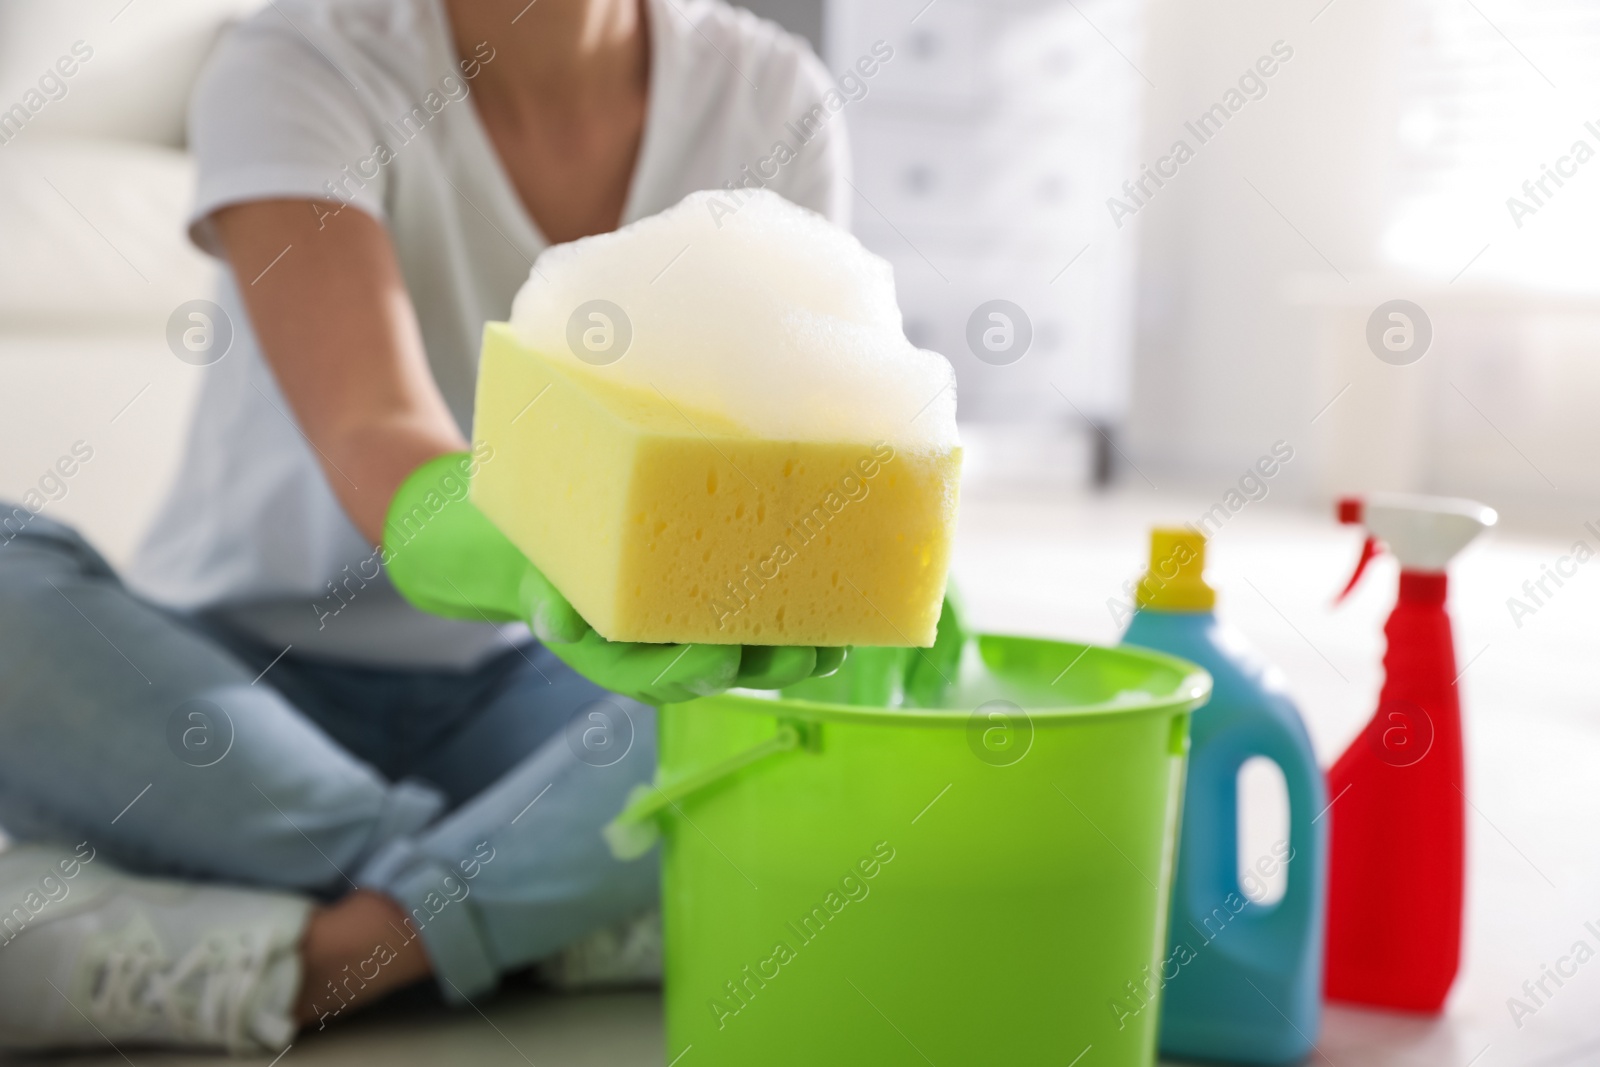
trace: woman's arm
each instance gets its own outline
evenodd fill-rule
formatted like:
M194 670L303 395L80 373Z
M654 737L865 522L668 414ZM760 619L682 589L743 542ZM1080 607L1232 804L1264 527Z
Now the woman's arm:
M318 454L328 482L356 527L373 545L382 541L385 515L395 491L410 472L431 458L468 447L430 373L417 320L388 235L382 224L363 211L303 200L270 200L221 208L210 220L241 293L262 350L300 428Z
M418 325L387 233L378 221L358 209L329 214L337 206L303 199L252 202L220 210L212 217L213 230L237 281L261 347L303 433L319 455L327 480L356 526L375 545L384 543L384 523L391 502L411 474L429 475L428 461L467 447L429 371ZM440 510L389 558L390 578L409 601L430 611L460 618L566 620L571 632L544 632L550 650L580 673L606 688L652 704L677 703L736 685L777 689L838 667L844 650L795 647L747 649L737 645L651 645L608 641L587 626L560 593L474 507Z

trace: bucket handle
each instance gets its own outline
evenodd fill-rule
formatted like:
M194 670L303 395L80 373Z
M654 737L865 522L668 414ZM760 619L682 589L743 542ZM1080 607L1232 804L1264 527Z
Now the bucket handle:
M667 808L677 808L680 802L718 783L744 768L775 755L804 748L814 751L818 748L819 733L818 724L791 720L781 722L772 737L707 767L692 771L667 784L643 783L631 790L625 808L602 830L602 835L615 858L622 860L637 859L649 851L660 838L659 818Z

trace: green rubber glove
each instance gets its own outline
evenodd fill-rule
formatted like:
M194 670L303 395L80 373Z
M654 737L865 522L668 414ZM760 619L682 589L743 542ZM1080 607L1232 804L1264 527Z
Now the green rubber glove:
M832 648L610 642L595 632L562 595L468 498L468 492L478 461L471 453L452 453L429 460L411 473L395 494L386 517L382 555L392 583L409 602L423 611L446 617L491 622L525 621L551 652L588 679L609 690L651 704L677 703L733 687L778 689L808 677L829 674L842 664L846 649Z
M927 649L907 647L853 647L843 668L827 677L804 680L783 690L786 697L866 707L940 707L958 679L961 659L968 637L962 622L958 598L953 583L948 583L933 646Z
M945 695L955 684L959 676L961 660L968 636L961 617L962 613L953 582L948 582L933 646L910 657L904 678L904 690L907 702L915 706L928 708L941 706Z

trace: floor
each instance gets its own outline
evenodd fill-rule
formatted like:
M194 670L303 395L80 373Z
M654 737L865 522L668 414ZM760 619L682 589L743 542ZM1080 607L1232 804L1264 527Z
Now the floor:
M1600 645L1600 582L1583 567L1518 626L1505 604L1581 539L1595 536L1577 527L1564 535L1532 537L1498 533L1457 561L1452 596L1469 744L1469 913L1464 968L1443 1017L1422 1019L1329 1008L1313 1062L1345 1067L1545 1067L1600 1063L1600 967L1582 967L1535 1013L1514 1022L1506 1001L1581 940L1600 948L1586 921L1600 929L1600 850L1594 837L1600 796L1600 689L1582 666ZM1213 538L1210 574L1220 591L1219 610L1284 670L1325 763L1331 761L1370 713L1380 681L1381 624L1393 597L1393 564L1376 564L1361 589L1337 611L1329 603L1356 560L1360 536L1317 515L1267 502L1247 505ZM1137 573L1149 524L1196 519L1214 500L1120 493L1096 498L990 494L965 500L956 571L976 628L1112 641L1120 628L1108 604ZM282 1060L283 1064L537 1064L541 1067L664 1067L659 999L651 992L561 997L517 987L468 1010L451 1013L428 1004L402 1004L320 1034L302 1034ZM211 1063L209 1058L132 1051L67 1059L75 1067ZM1246 839L1257 837L1277 815L1252 792Z

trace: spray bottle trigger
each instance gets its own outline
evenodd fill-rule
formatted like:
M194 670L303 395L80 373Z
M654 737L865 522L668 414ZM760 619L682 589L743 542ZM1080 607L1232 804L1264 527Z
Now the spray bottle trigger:
M1371 561L1378 555L1380 550L1377 538L1369 534L1364 541L1360 557L1353 573L1347 583L1334 600L1335 605L1341 603L1353 590L1363 575Z

